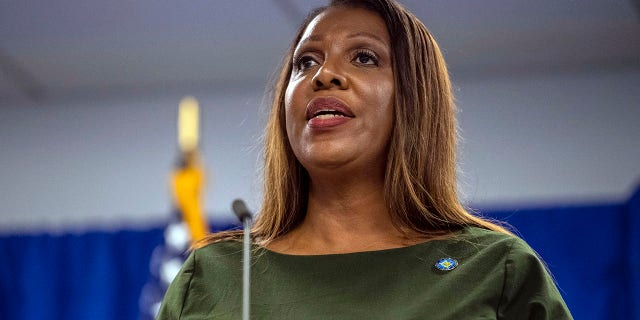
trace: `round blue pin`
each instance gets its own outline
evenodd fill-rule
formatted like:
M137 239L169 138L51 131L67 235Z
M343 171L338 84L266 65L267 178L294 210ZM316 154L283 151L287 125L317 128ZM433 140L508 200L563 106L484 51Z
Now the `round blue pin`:
M435 266L438 270L445 271L449 271L455 269L458 265L458 261L455 259L447 257L448 258L443 258L437 261L437 262Z

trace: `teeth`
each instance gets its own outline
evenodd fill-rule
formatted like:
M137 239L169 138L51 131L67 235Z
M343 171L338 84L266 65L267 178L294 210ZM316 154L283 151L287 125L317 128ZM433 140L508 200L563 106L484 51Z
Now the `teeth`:
M314 118L323 119L327 119L335 117L343 117L342 115L336 114L322 114L317 116Z
M331 118L334 117L343 117L345 116L341 113L335 110L331 109L323 109L325 110L320 110L315 113L314 118L325 119Z

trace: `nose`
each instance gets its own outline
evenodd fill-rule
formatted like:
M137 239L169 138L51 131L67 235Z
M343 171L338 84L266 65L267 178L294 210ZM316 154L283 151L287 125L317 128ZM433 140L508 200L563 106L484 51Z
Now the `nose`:
M349 83L347 77L340 72L338 68L332 65L326 64L321 66L313 77L312 79L313 87L314 91L320 90L324 90L334 88L345 90L349 87Z

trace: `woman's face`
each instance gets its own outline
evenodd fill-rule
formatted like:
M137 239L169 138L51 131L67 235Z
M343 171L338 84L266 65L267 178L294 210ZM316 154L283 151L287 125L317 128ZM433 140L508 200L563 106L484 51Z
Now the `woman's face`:
M380 169L384 168L393 122L394 77L391 62L390 38L384 22L377 14L367 10L352 8L330 8L318 16L308 25L294 51L293 67L285 98L286 126L287 134L295 155L307 170L318 168L332 169L342 167Z

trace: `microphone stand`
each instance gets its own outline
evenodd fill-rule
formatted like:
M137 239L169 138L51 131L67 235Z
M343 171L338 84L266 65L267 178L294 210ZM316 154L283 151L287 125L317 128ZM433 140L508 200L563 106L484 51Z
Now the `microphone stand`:
M252 220L251 218L246 218L243 222L244 235L243 240L243 291L242 320L249 320L250 308L249 309L250 295L250 240L250 232L251 228Z
M251 241L250 234L252 223L252 217L244 202L238 199L233 202L232 207L234 212L242 224L243 226L243 260L242 258L243 265L242 308L242 320L250 320L250 266L251 268L250 259L250 250Z

